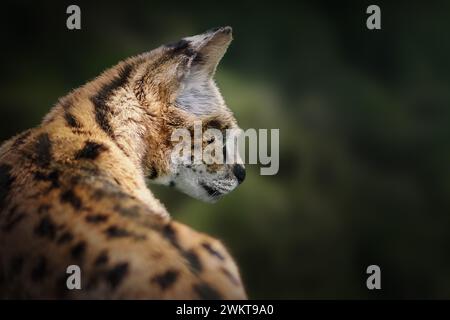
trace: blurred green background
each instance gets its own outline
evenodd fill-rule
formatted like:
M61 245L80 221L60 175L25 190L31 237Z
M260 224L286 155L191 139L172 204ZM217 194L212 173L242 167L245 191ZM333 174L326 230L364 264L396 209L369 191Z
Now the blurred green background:
M224 96L243 128L280 128L280 172L274 176L259 176L259 166L248 166L248 178L242 186L217 204L205 204L168 189L153 187L175 218L222 239L236 257L251 298L450 298L450 1L375 1L382 9L382 30L370 31L365 28L367 1L298 1L294 2L198 1L128 1L124 2L61 2L26 1L2 3L1 36L0 137L2 141L28 127L36 126L54 103L71 89L81 85L121 59L216 26L232 25L235 38L217 73L217 80ZM82 13L82 31L66 30L66 7L70 4L80 4ZM378 264L382 272L382 291L369 291L366 287L366 266Z

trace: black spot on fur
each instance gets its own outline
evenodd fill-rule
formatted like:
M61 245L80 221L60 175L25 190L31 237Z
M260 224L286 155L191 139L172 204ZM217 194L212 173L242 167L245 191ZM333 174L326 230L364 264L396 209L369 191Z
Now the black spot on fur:
M109 238L118 238L131 237L135 239L136 240L143 240L146 238L145 235L139 235L117 226L109 226L105 231L105 232Z
M3 227L3 231L8 232L12 231L14 227L16 227L23 219L26 215L24 213L20 213L18 214L13 216Z
M64 118L68 126L72 128L78 129L82 128L82 126L80 122L78 120L73 114L68 111L67 110L64 114Z
M4 202L8 195L12 184L14 182L14 178L11 174L12 167L11 166L6 164L2 164L1 166L0 164L0 209L2 209L4 205Z
M179 275L178 271L173 270L169 270L164 273L160 275L154 276L151 280L152 283L155 283L159 285L162 290L165 290L171 287L176 281Z
M43 279L47 274L47 261L45 257L44 256L40 256L38 259L37 263L36 263L31 272L31 279L36 282L39 281L43 280Z
M131 233L128 231L122 228L115 226L110 226L112 227L108 227L105 232L108 236L108 237L112 238L123 237L127 237L131 236Z
M198 294L201 299L210 300L222 300L223 298L219 293L218 291L212 288L212 287L205 283L201 283L199 284L195 284L193 287L194 291Z
M150 179L154 179L158 177L158 173L156 169L157 168L151 167L149 170L148 178Z
M49 189L55 189L60 187L59 180L60 173L56 169L48 174L46 174L44 173L39 171L35 172L34 177L35 180L39 181L43 181L50 182L51 184Z
M174 181L170 181L169 186L171 187L175 187L176 183Z
M67 190L66 192L62 193L60 198L61 202L66 203L68 203L74 207L74 209L79 210L80 210L82 205L81 203L81 199L77 196L75 194L72 190Z
M46 167L51 163L52 159L52 144L49 136L48 133L43 133L38 136L37 139L35 146L36 158L36 164L41 167Z
M140 216L139 212L140 208L137 206L128 207L126 208L119 205L114 207L115 211L116 211L123 216L132 218L136 218Z
M42 237L47 237L51 239L55 239L56 233L57 228L53 221L52 221L50 217L44 217L36 227L34 230L35 234Z
M75 158L78 159L87 159L94 160L103 152L108 150L108 149L105 145L101 144L91 141L87 141L84 147L76 153Z
M202 245L206 250L207 251L212 255L223 261L225 258L222 254L213 248L212 247L210 244L205 242Z
M60 235L57 241L57 244L62 244L67 243L73 240L74 237L73 236L70 232L67 231Z
M104 265L108 262L109 259L106 251L102 251L104 252L101 252L94 262L95 266L99 266Z
M82 259L84 254L86 250L86 243L83 241L75 245L71 250L71 255L74 259L78 260Z
M189 263L190 268L193 273L197 273L196 274L201 272L203 268L199 258L197 254L192 250L188 251L183 251L182 254L184 257Z
M129 267L128 263L121 263L119 264L118 264L107 272L106 277L107 280L113 289L117 287L128 273L129 269Z
M107 104L108 100L114 92L117 89L124 86L127 82L130 75L133 69L132 65L128 64L123 67L119 72L118 76L117 76L111 81L103 86L91 99L95 107L95 115L96 121L100 128L110 136L115 141L115 136L110 122L110 118L111 112L110 108Z
M86 216L86 220L87 222L95 224L100 223L107 221L108 217L107 215L100 214L96 214L94 215L90 215Z
M167 224L162 230L162 234L164 238L165 238L175 247L180 250L181 248L178 242L175 229L173 227L171 224Z
M202 272L203 267L199 258L196 252L192 250L187 251L182 248L178 242L175 230L171 224L168 224L163 228L162 233L163 237L169 241L179 252L186 260L188 262L190 270L195 274Z
M17 148L23 145L31 134L31 130L27 130L19 135L14 142L12 146L13 148Z

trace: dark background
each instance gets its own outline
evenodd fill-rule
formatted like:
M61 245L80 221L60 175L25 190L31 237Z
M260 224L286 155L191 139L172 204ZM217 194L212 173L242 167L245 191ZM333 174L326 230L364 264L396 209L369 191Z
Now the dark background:
M280 172L274 176L259 176L259 166L248 166L248 178L240 188L215 205L205 204L170 190L154 188L175 218L223 240L237 259L251 298L450 298L450 36L450 1L373 1L382 9L382 30L370 31L365 27L367 2L361 1L276 1L271 3L238 1L128 1L121 2L49 2L37 1L1 2L0 141L25 129L37 125L57 99L122 59L213 27L231 25L234 30L234 40L218 71L217 80L224 96L243 128L280 128ZM367 291L365 269L370 264L380 265L382 273L382 291ZM79 4L82 12L82 31L66 30L66 9L69 4Z

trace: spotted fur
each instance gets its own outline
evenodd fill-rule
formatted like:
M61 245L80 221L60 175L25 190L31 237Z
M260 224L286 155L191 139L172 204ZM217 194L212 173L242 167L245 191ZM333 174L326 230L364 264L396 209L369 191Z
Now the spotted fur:
M180 169L170 162L169 155L173 147L170 137L174 129L192 126L193 122L200 119L214 127L237 127L236 121L220 95L212 79L216 67L231 40L231 28L223 27L161 47L147 53L127 59L60 100L37 128L29 130L4 143L0 149L0 279L0 298L99 299L245 299L246 295L234 260L219 241L172 220L165 208L147 188L147 179L183 189L188 181L202 180L191 193L200 198L214 197L213 187L223 180L229 192L238 184L232 168L224 165L212 171L191 166ZM68 290L65 284L67 267L74 264L82 269L82 290Z

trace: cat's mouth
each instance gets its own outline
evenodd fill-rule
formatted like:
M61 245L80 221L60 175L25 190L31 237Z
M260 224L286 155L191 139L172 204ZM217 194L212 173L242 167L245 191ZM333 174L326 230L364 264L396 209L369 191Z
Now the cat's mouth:
M199 185L205 190L209 197L213 198L211 199L216 199L223 195L224 193L217 188L209 185L203 182Z

